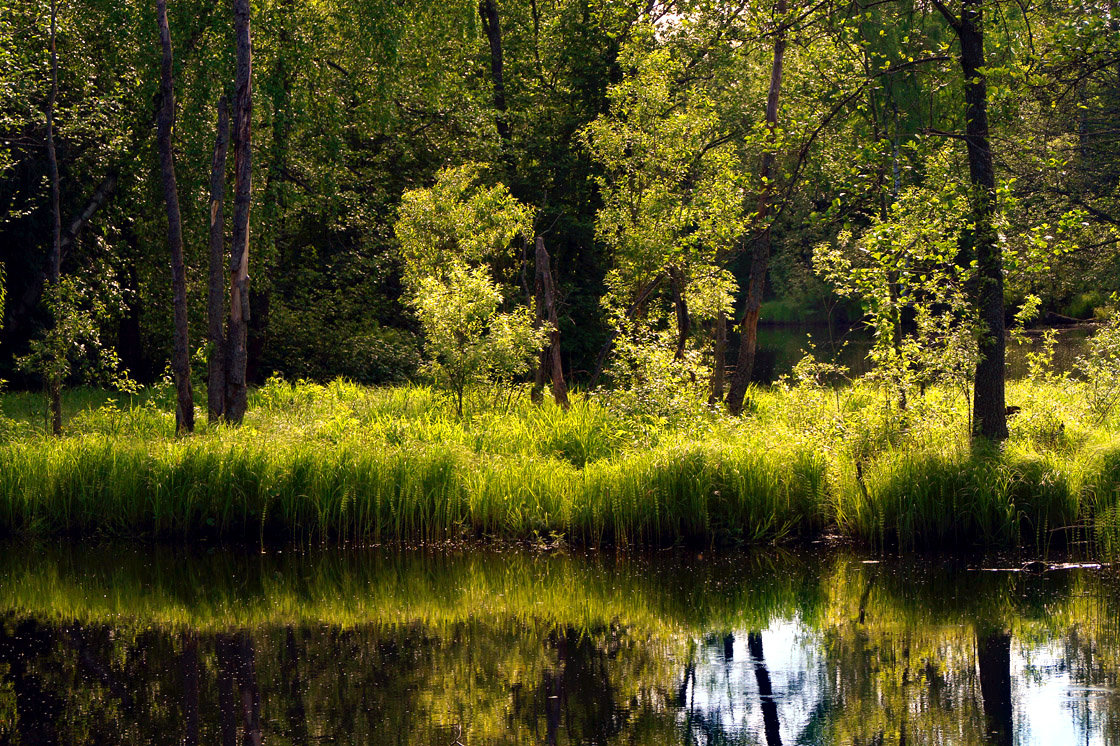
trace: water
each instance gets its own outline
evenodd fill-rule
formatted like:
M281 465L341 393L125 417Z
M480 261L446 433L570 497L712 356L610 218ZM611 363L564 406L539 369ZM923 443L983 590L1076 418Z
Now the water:
M817 359L844 365L855 377L871 370L867 356L871 349L873 340L867 327L857 326L849 329L830 327L824 324L802 326L790 325L760 325L758 333L758 349L753 379L759 383L770 383L791 372L794 366L811 349ZM1086 340L1093 330L1091 326L1058 328L1052 368L1059 372L1074 371L1077 357L1086 352ZM1009 342L1007 349L1008 376L1012 378L1023 378L1028 372L1026 352L1041 350L1041 331L1030 331L1027 346Z
M637 556L503 551L358 549L314 552L269 552L15 546L0 550L0 744L204 743L473 745L478 744L1120 744L1120 572L1112 568L1053 567L1025 572L1018 558L918 558L891 560L832 549L720 554L716 556L679 551Z

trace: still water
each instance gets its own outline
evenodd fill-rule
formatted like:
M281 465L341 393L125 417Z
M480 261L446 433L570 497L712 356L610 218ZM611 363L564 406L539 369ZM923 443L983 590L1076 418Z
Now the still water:
M711 555L680 551L638 556L481 550L200 551L18 545L0 549L0 744L463 744L1120 744L1120 574L1115 567L1023 566L1016 557L883 559L827 548Z
M845 328L823 324L807 325L764 325L758 329L758 349L753 378L758 383L772 383L782 376L790 373L799 360L810 350L816 359L842 365L855 377L868 372L871 367L868 357L873 341L870 331L864 325ZM1056 372L1075 372L1077 358L1086 353L1088 337L1096 330L1091 324L1057 329L1052 366ZM1007 349L1008 377L1023 378L1028 374L1027 353L1042 351L1042 330L1026 333L1024 343L1009 341Z

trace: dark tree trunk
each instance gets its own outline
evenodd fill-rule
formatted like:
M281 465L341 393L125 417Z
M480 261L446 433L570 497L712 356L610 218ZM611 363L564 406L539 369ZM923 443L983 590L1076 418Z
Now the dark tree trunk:
M548 323L550 327L547 345L541 350L533 393L534 401L539 400L546 379L551 381L554 400L566 411L569 406L566 383L563 372L559 341L558 316L555 304L555 288L550 266L550 257L545 247L543 237L537 236L535 242L535 278L536 312L538 324Z
M209 278L208 297L208 334L210 347L208 363L208 421L214 423L225 415L226 360L227 352L224 332L225 312L225 252L224 211L226 168L229 134L228 102L223 95L219 100L216 141L213 153L210 186Z
M1005 346L1002 249L996 236L994 221L996 206L994 167L988 132L987 101L982 21L982 0L963 0L961 17L957 27L962 49L961 60L965 86L966 114L966 137L972 193L973 228L964 235L966 247L977 262L976 302L982 325L978 362L975 373L973 435L1002 442L1008 436L1005 396Z
M989 741L996 746L1010 746L1013 741L1013 715L1011 695L1010 652L1011 636L1005 632L1000 631L977 635L977 647L981 692Z
M486 34L490 51L494 106L497 111L496 126L499 136L504 144L510 140L510 132L506 116L507 107L505 94L502 43L500 21L496 0L479 0L479 13L483 29Z
M975 261L977 270L974 291L974 301L981 323L979 358L975 372L973 403L973 436L1002 442L1007 436L1005 389L1005 345L1002 250L997 239L994 223L996 204L994 168L988 130L986 80L984 73L984 57L982 0L962 0L961 16L957 17L939 0L932 1L958 36L961 46L961 63L964 82L966 126L965 130L970 174L972 226L963 231L961 239L961 259L965 262Z
M183 651L181 655L181 669L183 692L182 708L183 712L183 726L184 730L183 741L184 746L196 746L199 742L199 711L200 701L198 639L196 632L188 631L183 634Z
M58 62L56 42L57 34L57 1L52 0L50 8L50 24L49 47L51 66L51 85L47 113L47 143L52 213L52 244L49 266L49 281L56 290L55 306L52 310L55 324L61 323L62 306L60 297L57 293L61 272L61 230L60 181L56 148L54 119L58 88ZM61 435L62 427L61 396L62 379L57 371L49 371L47 377L47 385L51 416L51 427L53 435ZM62 354L56 350L53 354Z
M691 321L685 297L685 277L679 268L672 267L669 271L671 291L676 317L678 335L675 356L675 360L683 360L688 338L691 331Z
M250 12L249 0L234 0L235 29L237 42L236 90L233 135L235 166L234 210L232 255L230 265L230 312L227 339L228 348L225 414L228 421L240 425L247 408L247 387L246 383L248 322L250 317L249 302L249 225L251 194L251 113L252 106Z
M238 685L239 684L244 746L261 746L263 738L260 716L260 693L256 675L254 646L249 633L242 631L237 636Z
M775 35L772 67L765 116L768 133L768 146L762 157L760 172L761 189L758 202L756 222L761 231L753 250L747 294L741 325L739 354L728 392L727 405L730 412L737 415L742 411L744 398L752 377L757 347L757 330L771 248L771 232L768 223L771 209L773 173L776 157L773 151L782 79L787 30L785 15L787 7L786 0L778 0L776 11L779 18L779 25Z
M220 738L221 746L237 746L237 715L235 707L235 694L234 687L237 669L236 662L236 644L234 638L227 634L218 634L215 641L215 648L217 660L217 680Z
M764 660L761 633L756 631L748 633L748 652L753 662L756 680L759 691L767 746L781 746L780 726L777 709L777 704L774 699L771 679Z
M166 0L157 0L157 13L162 53L161 68L161 92L162 104L157 127L157 137L168 226L168 240L171 256L174 324L174 335L172 364L177 392L176 425L178 434L194 432L194 410L190 371L190 360L185 271L180 213L172 147L172 133L175 117L175 102L173 90L173 55L167 16Z

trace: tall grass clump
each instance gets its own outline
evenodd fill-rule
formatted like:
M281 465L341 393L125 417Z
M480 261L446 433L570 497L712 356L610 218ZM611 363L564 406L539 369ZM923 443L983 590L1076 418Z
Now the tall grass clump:
M158 389L125 398L85 389L68 392L66 436L46 436L36 396L12 393L4 398L5 426L0 432L0 532L7 534L365 542L436 542L480 538L626 546L776 541L831 530L875 546L896 547L1026 545L1042 550L1085 543L1105 554L1120 551L1120 426L1117 411L1077 377L1010 382L1007 400L1019 408L1011 420L1011 438L999 447L973 447L969 440L968 401L960 387L932 384L900 401L897 389L871 377L848 382L823 367L801 366L801 377L749 392L745 416L733 419L701 403L670 419L645 411L629 416L616 399L576 393L567 411L548 401L534 406L523 389L487 387L466 392L461 413L444 391L420 386L369 388L341 381L325 384L272 380L252 393L250 410L241 428L203 425L192 438L175 438L172 392Z
M522 401L474 403L461 416L438 393L425 388L373 390L341 382L324 386L273 381L255 394L253 408L243 428L207 427L191 438L175 438L161 411L144 401L128 407L110 401L71 417L67 437L28 436L0 442L0 530L6 533L207 538L433 542L476 537L565 539L584 544L664 545L679 542L772 541L824 525L825 462L796 444L780 448L715 422L692 438L676 431L635 443L620 419L587 398L578 398L568 412L549 404L540 409Z

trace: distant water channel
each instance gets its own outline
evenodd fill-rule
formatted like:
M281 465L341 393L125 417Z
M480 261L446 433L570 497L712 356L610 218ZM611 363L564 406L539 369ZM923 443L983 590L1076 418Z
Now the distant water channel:
M798 325L783 324L763 325L758 330L758 350L753 379L760 383L772 383L784 375L788 375L799 360L811 349L818 360L841 364L855 376L868 372L870 365L867 357L872 345L872 337L867 327L859 326L845 328L820 324ZM1053 366L1059 372L1074 371L1076 358L1086 352L1086 340L1095 327L1087 325L1058 328L1054 353ZM1009 343L1007 350L1008 373L1011 378L1022 378L1028 373L1027 352L1041 350L1042 330L1028 331L1026 344Z
M1017 558L916 558L892 560L832 549L716 554L679 551L635 556L482 550L199 551L16 545L0 548L0 744L389 744L435 746L490 744L1117 744L1120 736L1120 569L1051 563L1023 566Z

